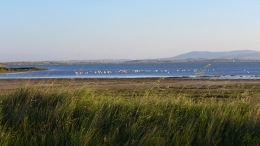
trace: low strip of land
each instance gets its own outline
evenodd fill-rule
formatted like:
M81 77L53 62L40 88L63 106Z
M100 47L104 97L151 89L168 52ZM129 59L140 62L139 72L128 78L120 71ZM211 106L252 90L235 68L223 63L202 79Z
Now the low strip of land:
M44 68L32 67L27 67L13 68L9 68L2 66L0 66L0 73L4 73L17 72L24 72L33 71L37 71L48 70Z
M32 86L42 88L47 88L51 87L53 89L57 88L58 89L70 90L88 88L93 90L98 93L115 95L116 96L120 95L125 96L143 96L143 91L149 90L150 94L154 94L169 95L169 93L181 93L190 94L194 97L200 96L209 97L219 97L221 98L232 97L232 98L240 95L244 93L252 94L254 96L260 95L260 80L189 80L185 79L165 78L142 78L128 79L124 79L4 79L0 80L0 93L7 93L12 91L20 87L28 86Z

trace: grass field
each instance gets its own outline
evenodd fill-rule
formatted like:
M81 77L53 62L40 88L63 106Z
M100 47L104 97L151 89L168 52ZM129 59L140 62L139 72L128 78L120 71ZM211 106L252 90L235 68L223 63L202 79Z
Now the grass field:
M260 84L256 81L197 81L154 79L142 79L114 80L0 80L1 103L0 118L0 145L150 145L240 145L260 145Z

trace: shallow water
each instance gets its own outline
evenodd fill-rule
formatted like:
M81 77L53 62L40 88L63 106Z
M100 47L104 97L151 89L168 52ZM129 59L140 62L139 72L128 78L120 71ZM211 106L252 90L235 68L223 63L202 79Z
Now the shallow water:
M226 79L260 79L260 62L235 62L221 63L223 62L216 63L206 62L200 63L159 63L137 64L91 64L55 65L51 64L47 65L7 65L7 67L33 67L48 68L48 70L41 71L27 72L6 73L0 74L0 79L39 78L135 78L158 77L178 77L201 78Z

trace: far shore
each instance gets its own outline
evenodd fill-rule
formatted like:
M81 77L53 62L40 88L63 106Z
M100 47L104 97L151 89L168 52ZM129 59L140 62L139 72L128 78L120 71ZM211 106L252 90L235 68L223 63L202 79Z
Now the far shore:
M36 67L27 67L13 68L9 68L2 66L0 66L0 73L9 73L18 72L22 72L37 71L41 71L46 70L48 69Z
M168 60L152 59L134 60L84 60L66 61L32 61L14 62L0 62L0 66L3 65L41 65L66 64L119 64L124 63L129 64L133 64L152 63L182 63L201 62L260 62L260 60L256 60L250 59L247 60L243 59L206 59L200 58L202 59L192 59L174 60Z

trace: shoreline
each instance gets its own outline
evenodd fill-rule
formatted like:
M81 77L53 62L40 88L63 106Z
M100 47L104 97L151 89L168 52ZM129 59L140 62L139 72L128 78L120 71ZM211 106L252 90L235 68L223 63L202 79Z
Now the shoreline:
M0 78L0 81L4 81L21 80L27 80L42 81L46 80L61 81L68 81L72 80L81 81L109 81L107 80L116 81L138 81L160 80L171 81L214 81L219 82L223 81L238 82L244 81L245 82L259 82L260 84L260 79L241 79L243 78L237 79L224 79L206 78L201 78L183 77L134 77L126 78L128 77L122 78L118 77L120 78L115 77L107 78L106 77L102 78L87 78L81 77L83 78L75 77L71 77L73 78L67 77L63 78L51 77L46 77L40 78L34 77L36 78L32 78L28 77L30 78Z
M69 79L67 80L74 79L78 80L76 79L82 80L80 79L87 80L114 80L135 79L158 79L175 80L217 80L215 81L220 80L259 80L260 82L260 76L223 76L219 77L213 76L201 76L196 77L188 76L175 76L169 77L171 76L161 77L156 77L158 76L150 77L136 77L132 76L126 77L87 77L81 76L83 77L77 76L66 77L66 76L64 77L22 77L16 78L18 77L10 78L1 78L0 76L0 80L38 80L36 79L43 80L51 80L49 79L57 80L55 79L61 80L65 79L63 80ZM0 74L16 73L25 73L23 72L0 72ZM27 71L30 72L35 72L33 71ZM6 76L8 76L7 74Z
M13 68L9 68L1 66L0 67L1 67L0 70L0 74L16 73L29 72L38 71L49 70L45 68L33 67L27 67Z

